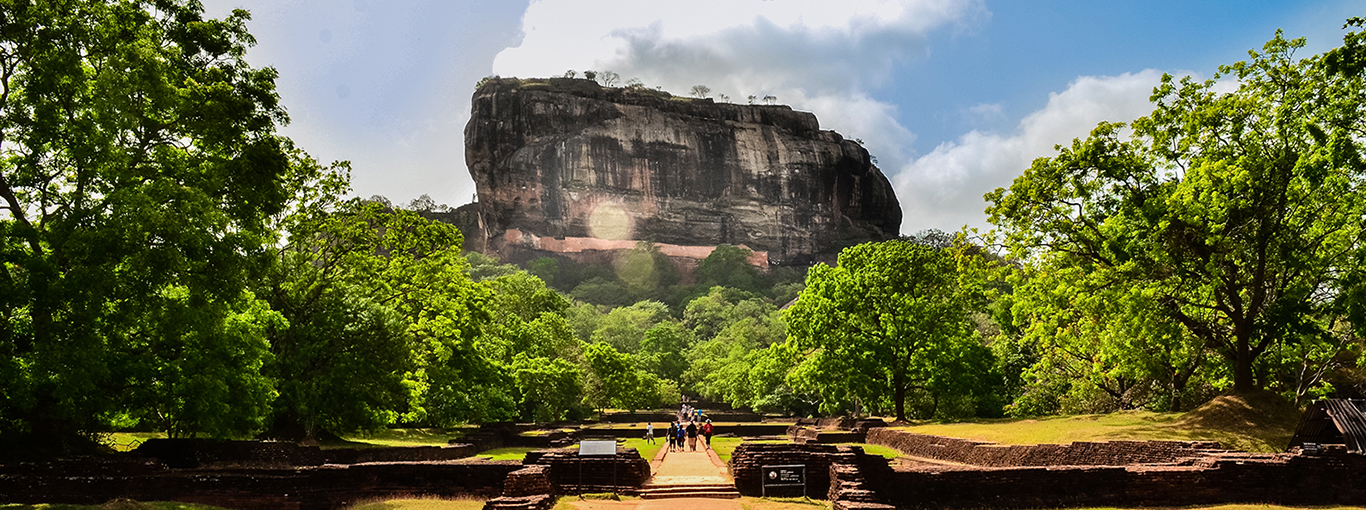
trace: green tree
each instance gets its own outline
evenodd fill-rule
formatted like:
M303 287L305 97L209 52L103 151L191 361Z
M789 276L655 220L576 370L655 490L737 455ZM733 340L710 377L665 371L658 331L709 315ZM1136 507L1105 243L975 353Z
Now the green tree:
M518 355L510 366L518 390L519 400L518 407L522 419L542 423L557 421L578 415L583 392L582 383L583 375L578 365L568 360L559 358L531 357L526 355Z
M628 306L632 301L632 295L625 286L615 281L599 276L587 280L573 288L570 294L574 299L597 305L612 307Z
M653 299L660 295L661 289L675 285L680 281L680 275L672 262L651 242L641 241L632 249L617 256L613 263L616 276L634 299Z
M972 393L990 369L981 365L991 357L981 343L969 315L975 305L975 288L960 278L954 251L895 240L848 247L840 253L837 268L819 264L809 270L806 288L786 314L788 339L796 349L809 355L788 379L796 386L820 392L827 412L856 401L871 407L888 402L898 420L906 420L906 402L913 391L923 392L932 400L928 415L935 415L942 398Z
M465 253L464 257L469 268L470 277L475 281L483 281L503 276L514 274L520 270L515 265L502 263L497 258L474 251Z
M751 315L737 315L736 319L727 323L713 338L699 342L687 352L688 366L682 378L686 386L702 396L738 407L753 409L758 412L807 412L814 410L787 385L786 378L799 359L796 349L786 348L786 326L781 312L769 305L767 314Z
M710 288L707 294L694 299L687 304L683 312L684 323L701 340L708 340L715 337L723 329L730 324L744 317L760 317L774 310L773 306L753 297L750 293L727 287L715 286Z
M275 126L287 119L275 93L275 70L253 68L242 58L253 40L246 30L247 13L238 9L222 20L204 19L198 1L67 1L0 3L0 208L0 360L0 426L5 437L33 436L32 445L75 446L74 438L106 427L105 417L122 414L131 388L159 382L138 379L157 374L129 372L140 363L129 360L153 340L128 333L141 330L152 315L164 313L148 306L175 294L174 301L216 307L209 320L222 325L254 314L244 287L256 275L264 245L272 241L266 218L279 211L290 194L288 141L275 135ZM243 355L256 351L255 327L242 326L231 333L180 330L210 350L234 348L213 342L245 342ZM217 399L250 397L219 392L208 376L247 377L218 371L199 374L199 383L181 390L205 389L202 406L229 404ZM241 418L252 421L261 401L251 396ZM183 372L196 360L167 357L162 360ZM239 387L254 392L269 386L257 379ZM193 428L202 420L183 415L180 424ZM214 426L200 430L209 433L239 428ZM240 367L249 368L261 360L242 360Z
M601 411L609 407L616 406L624 408L635 402L632 393L640 387L640 373L634 368L629 355L618 351L610 345L602 342L597 342L584 346L584 358L588 376L588 383L586 389L586 401L593 407Z
M613 309L601 318L591 337L593 343L602 342L623 353L632 354L638 352L646 331L669 318L669 309L663 304L656 301L642 301L630 306Z
M1258 52L1250 52L1251 60L1221 67L1217 80L1226 76L1239 80L1236 92L1217 92L1214 80L1202 82L1165 76L1153 93L1154 112L1133 122L1127 136L1121 124L1101 123L1086 140L1077 140L1051 158L1040 158L1008 188L988 193L990 221L1002 228L1015 259L1050 272L1071 269L1079 274L1066 282L1079 296L1104 289L1133 289L1127 294L1155 306L1169 323L1179 324L1186 332L1171 339L1194 338L1218 355L1231 376L1233 391L1246 392L1265 387L1269 378L1262 356L1287 344L1332 337L1330 326L1351 295L1346 279L1359 270L1366 206L1360 136L1364 126L1362 77L1335 73L1320 55L1301 59L1293 56L1305 41L1283 39L1279 33Z
M542 257L531 261L527 265L527 271L531 274L538 277L545 282L547 286L553 286L557 277L560 272L560 266L556 259L548 257Z
M213 437L244 437L264 427L274 395L272 380L261 376L263 365L271 360L265 330L283 326L282 316L248 292L231 303L197 303L190 300L189 292L184 287L169 287L154 297L142 319L123 340L139 347L128 359L134 380L140 383L129 391L126 407L141 421L153 424L173 438L206 435Z
M1056 412L1093 413L1144 407L1167 411L1182 411L1188 402L1194 404L1204 400L1207 379L1214 376L1204 342L1192 336L1163 313L1160 305L1138 289L1117 287L1090 289L1080 283L1090 275L1083 266L1020 271L1012 304L1028 322L1022 325L1022 341L1040 356L1029 373L1034 379L1036 403L1023 406L1031 410L1027 414ZM1056 400L1056 408L1038 401L1037 389L1063 390L1046 398Z
M687 361L683 354L695 341L695 336L678 321L669 320L657 324L645 331L637 356L638 366L662 379L677 381L687 367Z
M485 358L477 340L489 324L490 288L471 281L465 259L460 256L461 233L450 225L426 220L413 211L390 209L376 202L354 200L336 202L347 189L346 175L336 168L320 175L310 193L294 202L290 214L280 222L290 234L289 242L278 250L276 268L263 284L273 307L284 314L291 326L271 334L275 362L266 369L279 379L280 402L275 408L274 434L281 437L313 436L323 430L339 433L384 426L404 416L409 420L442 423L501 419L513 414L513 383L497 364Z
M748 262L752 251L743 248L726 244L718 245L706 258L698 262L697 273L698 285L707 288L714 286L725 286L751 292L759 291L756 286L758 276L756 268Z

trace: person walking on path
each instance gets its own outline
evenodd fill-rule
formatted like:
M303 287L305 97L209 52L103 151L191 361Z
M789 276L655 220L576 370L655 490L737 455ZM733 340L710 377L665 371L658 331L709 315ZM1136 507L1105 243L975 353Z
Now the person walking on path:
M701 431L705 439L705 444L704 449L711 449L711 439L714 432L714 428L709 418L703 425Z
M698 429L695 423L690 422L686 428L686 432L690 451L696 451Z
M680 422L677 429L676 434L677 447L680 452L684 450L684 445L685 429Z
M675 451L676 439L677 431L678 427L676 422L670 422L666 438L668 445L669 451L671 452Z
M644 438L647 444L655 444L654 432L653 423L647 423L646 431Z

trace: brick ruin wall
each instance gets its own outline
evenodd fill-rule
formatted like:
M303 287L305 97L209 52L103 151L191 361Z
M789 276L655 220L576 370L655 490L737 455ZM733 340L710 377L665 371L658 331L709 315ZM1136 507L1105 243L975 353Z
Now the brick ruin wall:
M733 451L729 465L730 472L734 479L737 491L746 496L762 496L765 492L762 477L762 467L777 465L805 465L806 487L770 487L768 491L770 495L800 496L804 495L818 499L827 497L831 489L831 465L841 465L858 466L861 476L867 479L870 486L882 486L891 472L883 457L865 454L861 448L854 446L809 443L802 444L742 443Z
M1203 459L1190 466L1066 466L999 468L922 468L894 471L878 492L885 501L903 507L950 508L1031 508L1085 506L1180 506L1243 503L1272 504L1294 506L1319 505L1360 505L1366 502L1366 457L1339 451L1320 457L1279 454L1256 454L1227 453Z
M417 496L457 497L462 496L499 500L491 508L542 510L553 503L552 493L576 493L581 479L586 491L635 492L650 475L649 464L633 449L619 449L616 457L577 457L577 450L545 450L529 453L524 462L452 460L448 457L471 454L466 446L327 450L285 443L190 440L147 441L138 451L108 457L0 465L0 503L100 504L116 498L199 503L244 510L323 510L349 507L359 501Z
M304 446L289 442L212 440L204 439L149 439L129 455L159 460L168 467L181 469L211 467L219 468L236 467L286 467L319 466L325 464L351 464L381 462L423 462L456 460L473 456L478 450L473 444L455 444L443 447L436 446L321 449L316 446Z
M550 482L559 494L575 494L597 492L616 492L633 493L643 485L651 475L649 462L642 458L636 449L619 447L615 456L579 456L577 449L538 450L528 453L523 462L528 465L544 465L549 467Z
M920 434L884 428L875 428L868 431L865 442L894 448L909 456L986 467L1057 466L1123 466L1137 464L1176 463L1188 463L1197 458L1224 451L1217 442L1205 441L1138 441L1076 442L1066 445L1043 444L1035 445L1004 445L987 442Z
M360 501L413 496L456 497L460 496L495 497L502 491L507 474L523 467L516 461L376 463L275 468L171 469L157 461L124 456L113 460L82 460L0 466L0 500L10 503L100 504L115 498L127 498L142 501L175 501L206 504L241 510L326 510L347 507Z
M924 458L971 460L1016 465L1005 467L920 463L893 469L884 458L865 454L859 447L818 444L743 444L734 452L730 466L740 493L751 496L763 494L761 466L799 464L806 465L806 496L830 498L837 509L913 508L1034 508L1088 506L1180 506L1237 503L1267 503L1285 505L1362 505L1366 498L1366 456L1350 454L1341 448L1326 450L1322 455L1284 454L1253 454L1217 449L1209 442L1122 442L1002 448L985 443L870 429L868 442L906 448L910 454Z
M546 465L530 465L508 474L500 497L488 500L484 506L484 510L549 510L554 507L555 500L554 496L555 490L550 480L550 467Z

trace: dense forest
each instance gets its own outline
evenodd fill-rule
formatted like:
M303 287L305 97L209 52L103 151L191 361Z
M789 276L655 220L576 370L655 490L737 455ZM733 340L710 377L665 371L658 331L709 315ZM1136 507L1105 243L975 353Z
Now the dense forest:
M884 415L908 420L1104 412L1123 409L1186 410L1222 392L1273 391L1293 401L1366 392L1366 162L1363 158L1366 40L1355 17L1343 45L1321 55L1296 56L1305 41L1276 38L1207 82L1166 77L1153 92L1153 113L1127 124L1103 123L986 197L992 232L926 233L844 249L836 266L760 271L746 263L748 251L724 244L699 263L691 284L646 240L605 267L543 257L517 267L463 248L457 228L423 218L431 199L394 207L385 200L351 198L348 163L321 164L276 131L288 121L275 89L276 70L247 65L246 11L211 21L196 2L6 2L0 9L0 336L0 436L34 451L83 451L100 432L155 429L176 437L318 437L397 425L441 427L465 423L574 420L604 410L673 407L684 394L766 413Z

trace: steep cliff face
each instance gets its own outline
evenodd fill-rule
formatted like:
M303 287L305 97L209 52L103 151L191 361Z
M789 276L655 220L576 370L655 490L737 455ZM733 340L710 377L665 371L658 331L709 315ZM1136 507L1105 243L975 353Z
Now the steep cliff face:
M820 130L815 115L781 106L716 104L711 101L682 98L647 89L603 88L588 80L562 79L537 80L490 79L475 92L471 119L465 128L466 160L476 184L490 252L521 246L542 250L540 239L646 240L681 246L745 245L779 264L804 264L860 242L897 236L902 214L888 179L871 163L866 149L834 132Z

